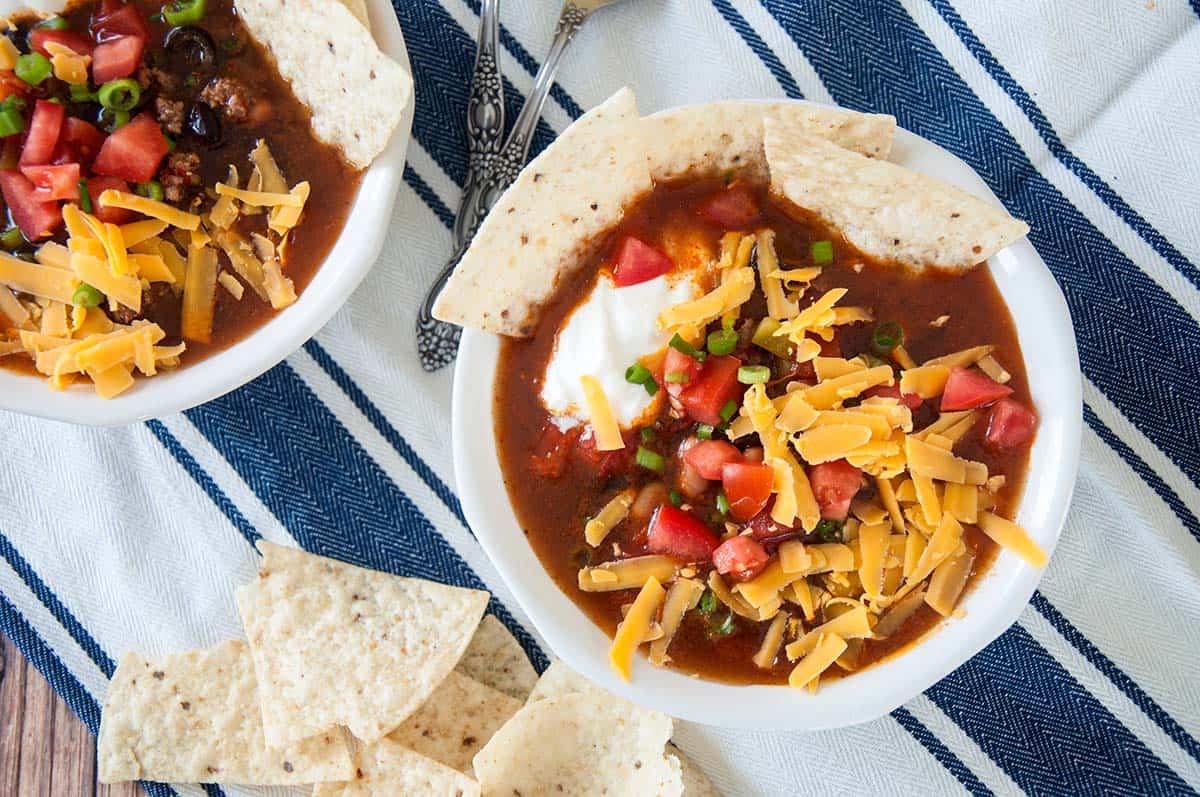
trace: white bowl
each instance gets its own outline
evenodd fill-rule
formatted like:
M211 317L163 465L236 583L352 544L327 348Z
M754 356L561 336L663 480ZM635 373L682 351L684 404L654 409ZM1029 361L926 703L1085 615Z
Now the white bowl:
M626 698L678 718L723 727L817 730L866 722L892 711L951 672L1006 630L1024 609L1042 573L1005 550L962 601L963 616L944 621L916 645L865 670L822 686L816 694L783 686L735 685L701 679L650 665L642 655L636 657L630 682L621 681L606 659L611 640L553 582L527 541L513 514L496 454L491 383L497 362L499 339L490 334L467 329L462 338L455 377L452 412L455 474L463 509L473 531L529 617L558 657L593 681ZM1013 316L1024 355L1033 399L1041 418L1017 519L1048 552L1055 547L1069 503L1077 470L1081 430L1081 379L1071 320L1062 293L1030 242L1023 240L994 256L988 264ZM967 165L938 146L904 130L898 130L892 160L996 201L986 185Z
M127 392L110 401L97 397L91 387L82 383L60 392L50 389L44 378L0 368L0 408L52 419L87 425L110 426L126 424L185 410L228 393L272 368L314 335L346 301L377 260L389 227L393 205L401 182L413 116L412 98L387 148L364 173L345 225L328 255L296 302L239 342L207 358L201 365L184 364L182 368L139 381ZM368 0L372 30L382 51L409 69L407 51L397 18L387 0Z

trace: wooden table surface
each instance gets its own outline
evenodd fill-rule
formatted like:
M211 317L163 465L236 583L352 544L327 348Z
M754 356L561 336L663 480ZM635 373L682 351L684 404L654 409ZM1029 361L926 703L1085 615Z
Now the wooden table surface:
M39 672L23 658L19 651L4 634L0 633L0 795L19 797L143 797L143 793L137 785L104 786L97 783L95 777L95 740L85 725L54 692Z

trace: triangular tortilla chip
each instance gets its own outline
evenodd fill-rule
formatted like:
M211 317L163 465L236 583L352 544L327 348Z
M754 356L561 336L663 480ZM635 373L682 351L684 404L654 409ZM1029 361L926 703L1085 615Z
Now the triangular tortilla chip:
M398 743L386 739L361 752L359 758L360 776L354 781L334 784L326 783L316 785L311 797L480 797L480 787L476 781L460 772L403 747Z
M457 672L451 672L419 709L386 738L450 767L470 775L472 758L492 737L497 730L522 707L520 701Z
M493 795L637 795L647 797L678 797L683 791L679 760L663 755L664 747L672 732L672 720L663 714L599 695L570 694L539 700L525 706L499 730L474 759L474 769L484 794Z
M104 783L140 780L242 784L283 785L346 780L355 770L342 729L334 729L283 750L270 750L265 746L254 668L246 643L232 640L212 648L152 658L129 652L122 658L106 695L97 750L99 780Z
M363 743L373 743L397 727L424 702L457 663L470 640L488 602L488 593L372 571L260 540L258 546L263 558L258 581L239 589L236 596L258 673L265 736L276 747L344 724Z
M532 334L538 306L550 296L556 284L583 262L583 256L601 235L620 221L629 206L652 188L633 91L624 88L568 126L546 149L527 165L490 211L438 299L432 313L440 320L519 338Z
M492 615L485 615L457 667L458 671L484 684L507 694L523 702L539 679L537 673L520 644L499 619Z
M764 146L770 170L771 191L800 208L816 214L839 230L847 240L865 254L882 260L898 262L916 270L929 266L960 270L976 265L1027 233L1028 226L994 205L953 186L889 162L864 157L806 133L803 129L773 115L764 120Z
M651 177L657 182L691 174L722 174L732 169L751 179L765 180L768 174L763 149L763 119L768 113L785 120L795 128L866 156L887 160L896 126L895 117L884 114L865 114L841 108L805 102L774 102L739 100L708 103L655 114L643 119Z

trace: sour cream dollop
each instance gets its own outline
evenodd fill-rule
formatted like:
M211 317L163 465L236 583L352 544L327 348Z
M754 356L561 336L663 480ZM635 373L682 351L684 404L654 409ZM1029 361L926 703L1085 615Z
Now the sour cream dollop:
M587 299L580 303L558 332L554 351L547 366L540 398L560 430L577 426L586 416L581 377L589 374L598 380L622 428L630 428L649 408L653 400L643 386L625 382L625 370L641 357L665 348L670 336L658 328L657 317L667 307L692 299L698 294L697 284L687 275L676 275L672 283L666 275L635 285L617 288L607 274L601 274Z

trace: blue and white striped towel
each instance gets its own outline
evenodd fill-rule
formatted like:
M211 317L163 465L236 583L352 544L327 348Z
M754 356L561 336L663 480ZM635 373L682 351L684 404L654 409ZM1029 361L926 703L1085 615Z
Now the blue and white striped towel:
M1200 320L1200 2L1196 0L969 0L628 0L589 21L559 78L535 147L622 85L633 85L643 112L722 97L793 96L897 115L901 125L950 149L977 170L1014 215L1030 221L1030 238L1061 284L1074 318L1085 379L1083 461L1062 542L1030 607L1006 634L949 677L886 718L859 727L815 734L737 733L684 724L677 739L728 795L996 793L1196 793L1200 786ZM113 663L124 650L179 651L241 634L231 589L254 575L253 540L261 535L376 568L491 589L496 610L519 633L539 667L546 659L519 609L466 527L455 493L449 453L449 371L427 376L418 366L411 331L421 293L450 251L451 215L466 168L463 125L479 0L395 0L415 71L417 112L408 166L385 253L361 290L321 333L282 365L231 395L181 415L119 430L87 430L0 413L0 625L94 731ZM553 0L505 0L502 58L514 115L553 30ZM200 788L153 786L151 794L201 794ZM208 788L208 794L246 794L254 790Z

